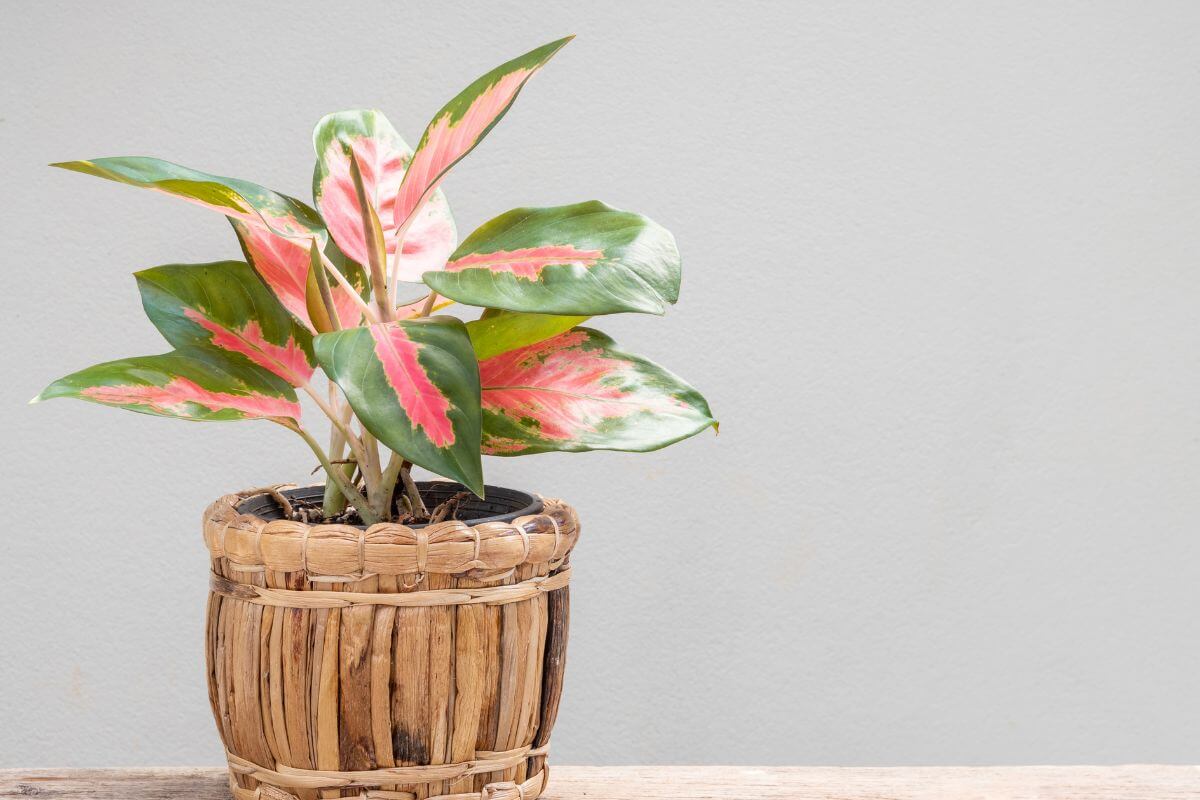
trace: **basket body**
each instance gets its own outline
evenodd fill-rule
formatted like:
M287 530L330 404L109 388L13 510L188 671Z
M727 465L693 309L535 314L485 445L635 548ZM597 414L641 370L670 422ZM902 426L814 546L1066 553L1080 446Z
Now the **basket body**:
M385 523L365 528L271 520L237 511L248 495L224 496L207 509L203 526L212 566L206 633L209 698L229 762L234 800L340 797L409 800L453 796L454 800L532 800L544 790L548 774L546 753L561 694L569 615L568 556L579 534L575 511L561 502L546 499L540 513L472 526L455 520L417 528Z

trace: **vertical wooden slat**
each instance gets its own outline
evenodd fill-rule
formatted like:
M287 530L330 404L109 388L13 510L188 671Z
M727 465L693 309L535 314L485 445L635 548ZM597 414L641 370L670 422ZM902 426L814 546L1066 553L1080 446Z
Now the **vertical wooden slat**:
M449 753L452 719L451 715L454 703L455 609L451 607L430 607L429 670L429 693L426 701L430 722L428 764L446 764ZM433 795L449 793L448 781L441 781L420 786L417 790L418 799ZM431 574L426 576L423 589L451 588L454 580L447 575Z
M484 640L482 647L486 669L483 685L483 695L480 702L481 711L476 742L476 751L493 751L497 749L497 732L500 691L501 659L501 611L499 606L491 605L482 605ZM479 792L487 784L499 779L500 774L495 772L477 774L472 789Z
M231 730L230 714L227 701L227 688L228 682L226 664L225 619L228 614L224 597L210 593L209 606L208 667L210 684L209 689L210 703L213 707L215 722L224 747L228 749L233 746Z
M263 607L240 600L233 600L236 633L233 657L233 708L234 740L239 754L259 764L273 767L273 759L265 737L262 716L260 669L261 665L261 628ZM252 582L256 585L263 585L261 573L253 574Z
M220 613L221 596L215 593L209 592L206 610L205 649L205 659L208 695L210 706L219 735L226 747L228 746L224 729L218 693L217 662L219 629L217 625Z
M370 720L372 742L377 768L385 768L395 766L392 732L392 666L395 658L394 653L396 608L392 607L378 607L375 612L372 631L370 666ZM399 586L395 576L378 576L378 590L383 593L397 593ZM381 787L384 791L395 790L395 786L387 785Z
M524 668L524 673L520 680L515 729L511 739L513 748L529 745L533 737L533 728L536 723L536 710L540 697L541 662L543 656L546 624L545 615L545 595L540 595L522 603L528 615L528 632L520 639L525 651L521 662ZM544 572L544 566L526 564L518 568L517 577L523 581ZM526 779L528 771L528 760L524 760L509 772L510 779L519 783Z
M430 684L431 609L424 607L398 608L394 650L392 708L392 723L393 753L398 766L429 764L431 728L431 717L427 701Z
M547 593L547 626L540 707L540 716L533 746L539 748L547 744L556 721L562 693L569 625L569 586ZM531 759L530 771L531 775L543 770L548 759L544 756L537 756Z
M339 769L343 771L373 770L375 757L372 738L371 713L371 676L370 649L376 608L372 605L358 605L341 610L339 645L339 684L338 701ZM346 591L373 592L378 589L378 578L372 577L344 585Z
M312 659L319 656L318 646L312 638L314 623L311 617L314 612L304 609L289 608L284 615L282 636L284 715L291 756L291 766L302 769L314 769L316 747L313 722L313 696L311 685L314 670ZM314 800L317 796L316 790L295 790L295 794L303 800ZM323 628L320 633L320 641L323 646Z
M449 763L466 762L474 758L484 688L483 683L487 670L485 659L486 632L484 628L484 609L476 605L464 605L457 608L455 615L454 645L455 695L449 757ZM467 776L450 782L448 793L470 792L474 784L473 776Z
M530 599L502 605L502 629L501 636L502 668L501 687L497 729L498 750L512 749L523 743L518 741L524 709L523 701L529 666L530 649L528 643L534 629L534 619ZM503 771L502 780L509 781L515 779L518 770L514 767Z
M237 630L241 604L231 598L225 598L221 606L218 624L220 632L220 643L218 653L219 679L218 683L219 699L223 713L223 721L227 735L227 746L231 752L239 752L240 740L236 725L235 674L236 670L235 653L240 646L237 640ZM238 775L233 777L234 782L241 788L253 788L254 781L246 776ZM226 560L222 559L219 569L222 575L229 577L233 574Z
M340 763L339 746L338 694L339 690L339 644L341 609L329 609L323 626L324 632L320 660L314 659L314 667L319 672L314 676L317 688L315 731L316 753L316 769L337 771ZM321 790L321 797L340 797L340 792L336 790Z
M277 609L265 606L261 611L259 635L259 654L258 667L259 689L259 707L258 712L266 743L270 752L272 764L279 763L281 749L275 735L274 726L275 720L271 712L271 676L270 665L271 661L270 644L271 634Z
M276 748L276 759L280 764L293 765L285 711L285 696L283 634L288 609L280 608L274 610L268 643L269 711Z
M310 722L310 686L309 682L311 646L310 641L310 610L289 608L283 616L283 627L281 641L283 664L284 715L291 755L291 766L304 769L315 769Z

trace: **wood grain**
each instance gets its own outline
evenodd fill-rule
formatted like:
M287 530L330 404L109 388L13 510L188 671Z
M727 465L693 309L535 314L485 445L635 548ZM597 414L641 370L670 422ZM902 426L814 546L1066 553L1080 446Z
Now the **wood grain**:
M544 800L683 800L943 800L1195 800L1200 797L1200 766L1136 766L1101 767L1085 766L905 768L709 767L554 767ZM224 767L197 769L45 770L0 770L0 800L37 798L48 800L229 800L228 778Z

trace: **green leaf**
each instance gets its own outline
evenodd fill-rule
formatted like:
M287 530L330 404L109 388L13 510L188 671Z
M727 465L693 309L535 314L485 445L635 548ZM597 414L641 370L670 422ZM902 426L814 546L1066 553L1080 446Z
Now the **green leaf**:
M426 128L400 185L394 204L394 222L400 232L405 233L416 223L417 213L438 187L445 174L483 139L507 112L528 80L574 37L568 36L534 49L493 69L471 83L437 113Z
M294 387L307 383L315 368L310 332L292 317L247 264L238 260L203 264L180 264L159 266L135 273L144 308L151 321L169 343L176 347L207 346L244 358L282 378Z
M666 229L642 216L593 201L559 207L514 209L482 225L460 245L443 271L424 273L425 283L444 296L466 304L537 313L587 316L629 311L660 314L678 298L681 265L674 239Z
M587 320L586 316L565 316L511 312L488 308L480 319L466 323L476 357L481 361L503 353L548 339L566 331Z
M51 164L57 167L173 195L220 212L229 218L237 234L247 261L290 313L311 330L316 330L308 315L306 296L310 242L315 239L330 252L336 251L317 212L300 201L248 181L209 174L159 159L146 157L116 157ZM350 294L339 286L333 291L345 324L360 317ZM333 260L354 285L363 287L361 267L341 264Z
M300 201L248 181L209 174L156 158L131 156L53 163L52 166L104 178L136 187L147 188L174 195L218 211L227 216L248 224L265 226L279 236L306 238L314 234L324 237L324 226L315 211Z
M241 359L231 358L213 347L182 347L166 354L121 359L93 366L66 376L52 383L36 398L34 402L60 397L69 397L123 408L140 413L200 421L222 421L262 418L301 418L295 392L282 379Z
M716 425L706 402L698 392L681 379L648 360L620 351L608 337L592 329L576 328L554 338L481 361L480 366L483 414L483 449L486 454L508 456L554 451L614 450L653 451Z
M313 340L316 356L324 371L339 385L361 422L379 441L408 460L441 475L456 479L482 497L484 492L480 454L479 379L477 365L464 324L452 317L432 317L372 325L319 335Z

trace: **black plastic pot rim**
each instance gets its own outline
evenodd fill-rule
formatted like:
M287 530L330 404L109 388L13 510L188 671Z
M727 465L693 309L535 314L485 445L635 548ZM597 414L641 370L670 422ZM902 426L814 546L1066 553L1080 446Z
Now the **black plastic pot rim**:
M466 507L479 514L459 521L471 526L491 522L511 522L519 517L540 513L543 509L543 502L536 495L518 490L488 485L485 488L486 499L481 499L473 495L462 502ZM270 495L264 493L247 498L238 505L238 513L253 515L269 521L283 519L282 509ZM418 481L417 485L428 506L437 505L459 492L466 491L466 487L456 482L446 481ZM320 502L324 492L324 484L288 489L284 489L279 492L290 500ZM415 529L425 527L426 523L407 526ZM365 529L365 525L353 526Z

